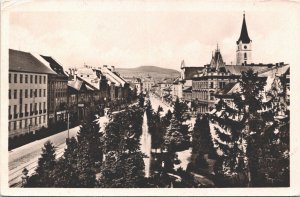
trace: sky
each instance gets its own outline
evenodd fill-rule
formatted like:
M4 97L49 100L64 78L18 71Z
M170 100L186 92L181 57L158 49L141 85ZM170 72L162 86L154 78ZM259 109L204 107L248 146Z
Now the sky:
M54 1L21 1L9 4L5 9L9 11L9 47L14 49L52 56L66 68L87 64L92 66L113 65L117 67L135 67L143 65L152 65L179 70L181 61L185 60L186 66L202 66L210 62L212 52L218 44L224 60L227 64L236 64L236 42L240 34L244 10L246 15L246 21L249 35L252 42L252 57L254 63L270 63L283 62L294 64L298 62L300 29L300 18L298 13L299 5L292 2L248 1L227 1L223 3L215 1L170 0L116 1L69 0L64 2Z

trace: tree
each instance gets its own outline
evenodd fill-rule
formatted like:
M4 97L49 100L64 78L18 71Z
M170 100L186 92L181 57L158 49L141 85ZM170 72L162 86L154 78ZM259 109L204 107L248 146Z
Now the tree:
M232 184L242 183L239 179L243 176L247 176L247 178L241 186L252 185L257 187L259 183L265 175L264 175L258 171L263 167L259 163L270 155L267 150L274 149L274 144L270 143L273 135L267 134L273 132L275 128L269 128L265 125L274 125L274 115L276 111L274 102L277 98L271 95L271 99L267 102L262 102L264 87L266 83L266 79L260 77L250 69L249 71L243 72L239 82L241 90L233 95L233 99L234 107L230 107L225 101L221 99L216 106L216 112L211 117L214 124L214 131L215 133L214 142L222 153L222 164L225 170L220 170L219 172L224 175L228 174L236 176L237 181Z
M182 146L184 146L185 140L184 136L183 135L180 131L181 125L179 121L175 118L175 115L173 115L172 119L171 119L169 127L167 129L166 133L164 137L164 144L168 151L169 152L175 152L182 149Z
M139 98L139 106L143 108L144 107L144 103L145 99L142 93L140 93Z
M77 135L78 142L78 146L80 146L84 143L87 143L86 146L93 167L99 167L99 166L102 161L102 157L103 153L101 140L102 136L102 133L98 132L100 131L100 126L95 122L97 121L92 121L90 122L84 122Z
M42 149L41 157L38 160L38 165L35 171L35 175L29 178L28 182L27 187L53 187L55 181L53 171L55 167L56 162L55 158L56 156L55 152L55 148L51 142L47 141Z
M59 159L54 170L55 178L54 185L55 187L72 188L78 187L80 186L79 175L77 167L78 155L78 145L77 141L73 136L71 139L67 139L66 141L67 147L65 150L63 157Z
M184 122L186 119L186 117L184 117L184 113L186 112L188 108L186 104L182 102L180 102L178 97L177 97L175 102L174 105L174 109L173 113L175 116L176 120L181 121L179 122Z
M99 181L101 187L110 188L132 188L143 187L145 186L144 175L144 169L143 154L139 151L135 152L129 153L122 152L124 153L111 152L108 154L106 159L102 168L102 175Z
M208 158L214 159L216 158L216 154L212 140L212 137L210 131L209 122L209 118L207 114L202 114L204 115L198 115L193 129L192 138L192 154L194 170L197 171L200 169L207 169L208 165L206 161L204 156L208 154Z
M144 163L143 159L144 155L140 152L139 141L139 136L141 133L143 116L142 118L142 110L136 109L130 109L125 111L118 113L113 120L113 121L108 124L105 129L106 130L104 138L104 148L106 157L101 168L101 176L99 182L100 187L142 187L144 183Z

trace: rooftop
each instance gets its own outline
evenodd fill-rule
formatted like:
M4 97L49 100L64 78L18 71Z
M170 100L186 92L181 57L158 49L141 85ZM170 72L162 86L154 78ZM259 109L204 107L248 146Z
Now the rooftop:
M16 50L10 49L9 50L9 71L26 72L32 73L51 74L57 74L47 66L40 61L30 53Z

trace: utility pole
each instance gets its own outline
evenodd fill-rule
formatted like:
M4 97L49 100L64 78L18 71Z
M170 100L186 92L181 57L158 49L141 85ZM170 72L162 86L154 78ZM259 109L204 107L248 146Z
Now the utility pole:
M68 136L68 140L69 138L69 112L67 112L67 124Z

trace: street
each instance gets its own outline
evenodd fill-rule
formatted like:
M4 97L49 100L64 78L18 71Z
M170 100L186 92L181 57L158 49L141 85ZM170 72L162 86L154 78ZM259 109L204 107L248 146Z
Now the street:
M154 95L150 94L149 98L151 102L152 106L152 107L156 112L158 108L158 106L161 106L163 108L163 112L161 112L161 116L163 116L169 111L167 110L171 110L172 113L173 109L173 108L168 105L168 104L164 102L159 98Z
M63 155L64 149L66 144L65 142L68 135L68 130L56 134L43 139L39 140L33 142L9 151L9 186L13 187L20 186L22 180L21 178L22 174L22 170L26 167L29 171L29 175L33 173L37 165L38 158L40 157L42 147L46 141L50 140L56 148L56 154L57 158ZM69 136L72 137L76 136L76 135L79 130L79 126L69 129ZM101 128L102 132L107 121L107 117L100 117L99 121Z

